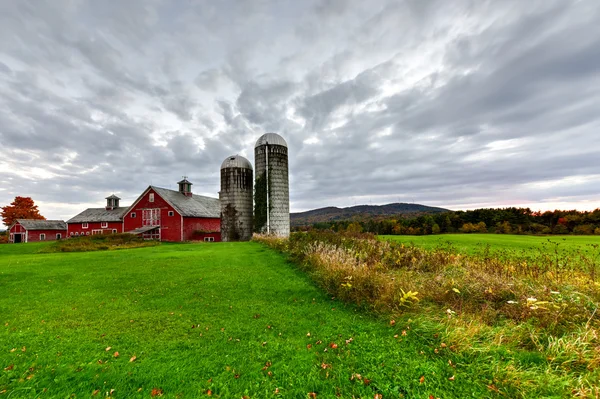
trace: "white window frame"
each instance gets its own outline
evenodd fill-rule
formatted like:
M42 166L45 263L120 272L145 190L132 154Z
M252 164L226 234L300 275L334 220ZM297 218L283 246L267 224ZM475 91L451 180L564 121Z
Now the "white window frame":
M56 240L58 240L62 239L62 235L61 233L57 233L56 236Z
M75 232L75 236L79 236L79 232Z
M101 228L108 228L108 222L101 222Z
M84 234L86 235L90 235L90 232L88 231Z
M214 237L204 237L204 242L214 242Z
M74 232L70 232L70 236L74 236Z
M89 227L88 222L84 222L83 224L82 222L82 229L88 229Z
M174 211L168 211L168 216L170 217L174 216Z
M40 233L40 241L45 241L46 239L46 234L44 233Z
M14 234L12 233L10 233L9 237L9 241L12 242L14 242Z
M131 212L130 215L131 218L136 218L136 212Z
M149 202L153 203L155 199L154 194L155 193L149 193Z
M103 234L103 231L100 229L93 229L92 231L92 235L99 235Z
M117 234L117 229L112 229L112 234Z

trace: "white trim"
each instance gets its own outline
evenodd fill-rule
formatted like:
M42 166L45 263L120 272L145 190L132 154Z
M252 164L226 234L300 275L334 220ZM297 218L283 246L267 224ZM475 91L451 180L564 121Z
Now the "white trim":
M108 222L101 222L101 228L108 228Z
M40 241L45 241L46 239L46 234L44 233L40 233L39 238Z
M112 234L117 234L118 233L117 229L112 229Z
M56 233L56 235L55 239L58 240L62 239L62 233Z
M181 240L179 241L183 242L184 240L184 219L182 215L181 218Z
M149 193L148 200L150 203L154 203L155 197L154 198L155 193L153 192L154 193Z
M25 243L29 242L28 241L28 231L26 228L25 233Z
M89 223L87 222L82 222L82 229L88 229L89 227Z

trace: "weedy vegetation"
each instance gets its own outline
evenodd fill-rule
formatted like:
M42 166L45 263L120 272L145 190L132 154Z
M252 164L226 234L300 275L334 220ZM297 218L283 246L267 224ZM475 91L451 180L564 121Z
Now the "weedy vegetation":
M60 252L76 252L99 251L122 249L127 249L156 246L161 242L150 240L145 240L139 236L131 234L104 234L87 236L73 237L64 240L54 241L51 245L43 246L39 251L43 253Z
M294 233L288 240L259 235L254 239L288 254L314 281L331 295L362 308L395 318L409 318L439 325L442 340L452 351L480 364L480 372L494 374L488 385L489 390L508 397L534 397L542 386L554 386L553 397L598 397L600 393L600 315L599 246L594 242L583 248L562 249L560 241L549 241L542 251L493 251L489 245L477 253L463 254L448 244L428 249L413 245L378 239L370 234L309 233Z

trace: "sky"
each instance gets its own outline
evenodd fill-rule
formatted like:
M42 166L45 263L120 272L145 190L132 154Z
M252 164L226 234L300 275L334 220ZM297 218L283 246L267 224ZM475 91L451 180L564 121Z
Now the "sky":
M127 206L150 184L175 190L183 175L193 182L194 193L218 197L220 167L225 157L238 153L253 162L254 143L265 132L278 132L289 144L291 211L300 211L323 207L412 202L457 210L485 207L528 206L534 209L590 209L600 208L600 2L593 0L490 1L470 0L225 1L115 0L5 0L0 2L0 205L7 205L17 196L31 196L48 219L68 219L88 207L103 207L105 197L115 192Z

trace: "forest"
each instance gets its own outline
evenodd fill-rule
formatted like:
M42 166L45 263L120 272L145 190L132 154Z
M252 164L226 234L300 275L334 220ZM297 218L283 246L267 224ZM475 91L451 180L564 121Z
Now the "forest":
M384 235L420 235L450 233L486 233L509 234L555 234L600 235L600 208L593 211L559 210L540 212L533 211L529 208L508 207L510 208L491 208L461 211L452 211L434 214L423 214L413 218L402 216L387 218L371 218L360 220L350 220L314 223L311 227L298 228L297 230L321 230L367 232Z

